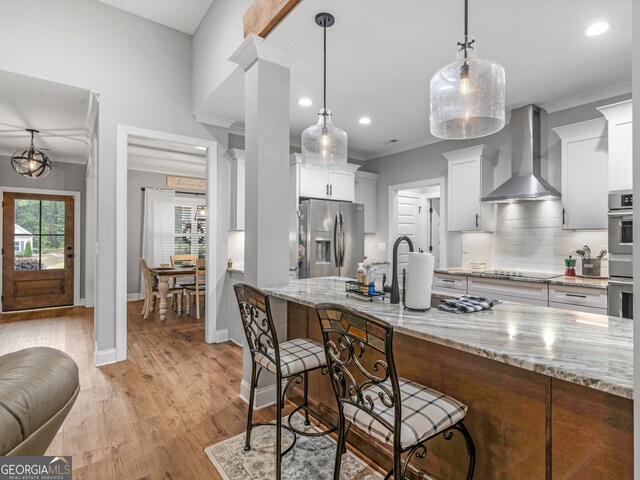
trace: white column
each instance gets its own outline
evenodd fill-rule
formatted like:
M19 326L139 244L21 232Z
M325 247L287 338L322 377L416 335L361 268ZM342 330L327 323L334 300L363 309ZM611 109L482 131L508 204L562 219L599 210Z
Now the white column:
M253 35L248 37L230 58L244 70L245 104L245 145L246 165L245 230L245 256L244 279L246 283L260 287L288 284L289 247L288 243L289 173L289 102L290 90L288 66L280 54L266 47L262 38ZM275 402L274 376L262 373L256 397L256 408ZM286 339L286 304L275 302L271 305L281 342ZM251 366L248 347L244 346L244 372L241 393L243 398L248 399Z
M640 198L640 103L637 96L640 91L640 26L640 5L634 1L632 12L632 24L636 26L633 30L632 69L632 89L634 93L633 114L636 120L633 125L633 194L636 199ZM638 400L640 389L640 322L638 318L640 314L640 281L634 283L633 292L633 308L635 312L634 331L634 388L636 401L634 401L634 478L640 479L640 404ZM633 247L633 269L638 277L640 270L640 242L636 241ZM633 217L633 234L636 239L640 239L640 208L636 208Z

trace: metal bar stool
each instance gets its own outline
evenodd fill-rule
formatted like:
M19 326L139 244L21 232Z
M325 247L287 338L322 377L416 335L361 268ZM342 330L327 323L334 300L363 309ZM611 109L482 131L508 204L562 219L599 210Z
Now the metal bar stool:
M411 458L425 458L427 453L426 442L441 433L447 441L451 439L456 430L463 435L469 457L467 479L472 480L475 467L475 448L470 434L463 423L467 410L467 406L437 391L397 376L392 349L393 329L390 324L375 317L335 304L323 304L315 306L321 326L329 373L335 392L339 410L338 439L334 472L334 480L339 480L341 459L349 429L353 424L377 439L393 446L393 467L384 478L404 479Z
M268 425L276 426L276 479L280 480L282 458L294 447L297 439L296 435L311 436L322 436L337 430L332 426L326 430L318 432L307 432L294 428L291 422L292 416L300 410L304 411L305 425L310 425L309 418L310 414L324 423L330 425L327 421L308 408L308 372L320 369L326 369L325 351L320 343L307 339L296 339L279 344L271 312L269 297L262 291L247 284L236 284L234 288L240 311L244 331L251 354L252 363L251 386L245 445L244 450L250 451L251 432L253 427ZM253 409L255 393L260 375L264 369L276 375L276 422L264 422L252 423ZM282 412L287 392L292 383L303 384L303 404L299 406L288 416L287 425L282 425ZM283 428L293 433L293 442L283 452L281 434ZM282 388L283 380L287 380L284 389Z

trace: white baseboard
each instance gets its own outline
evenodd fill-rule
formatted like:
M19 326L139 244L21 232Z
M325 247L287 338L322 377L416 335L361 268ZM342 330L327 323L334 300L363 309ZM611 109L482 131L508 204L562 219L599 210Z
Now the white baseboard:
M236 340L237 339L230 338L229 340L233 343L240 347L243 347L243 343Z
M127 295L127 301L135 301L144 299L144 294L142 293L131 293Z
M115 363L117 362L117 353L115 348L103 350L102 351L98 350L97 345L95 345L94 356L94 360L96 368L97 367Z
M216 331L215 336L215 343L220 343L229 340L228 330L226 329L222 330Z
M266 387L255 389L254 410L259 410L270 406L276 404L276 385L274 384ZM250 384L244 380L241 381L241 388L240 399L248 404L250 395Z

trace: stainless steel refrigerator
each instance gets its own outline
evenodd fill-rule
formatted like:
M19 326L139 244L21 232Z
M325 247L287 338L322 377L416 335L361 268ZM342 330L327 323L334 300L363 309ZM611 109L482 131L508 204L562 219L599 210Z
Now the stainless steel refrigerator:
M299 278L308 278L330 276L356 277L357 265L364 260L364 205L351 203L311 199L300 202L300 210L298 241L299 248L298 257Z

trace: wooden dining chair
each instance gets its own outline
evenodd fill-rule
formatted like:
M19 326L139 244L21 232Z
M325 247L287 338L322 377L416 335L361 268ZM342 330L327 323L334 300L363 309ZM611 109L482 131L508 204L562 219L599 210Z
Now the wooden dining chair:
M205 259L200 260L199 258L196 263L196 267L195 284L191 285L185 285L185 291L187 295L190 295L192 291L195 299L196 309L196 318L200 320L200 296L205 297L204 292L205 294L206 286L204 273L205 267ZM189 305L189 297L187 300L187 305Z
M139 258L140 267L143 274L144 290L144 296L145 296L143 308L141 314L146 321L150 313L154 311L156 297L160 296L157 284L157 279L151 272L146 261L142 258ZM178 287L176 288L170 288L169 292L171 296L172 303L175 295L175 302L181 302L183 293L184 287Z
M173 267L189 265L196 265L197 261L197 256L192 254L179 254L175 255L171 255L170 258L171 266ZM172 279L172 285L177 288L195 284L195 280L193 276L189 275L188 276L174 277ZM186 306L186 313L189 314L190 294L185 291L184 298Z

